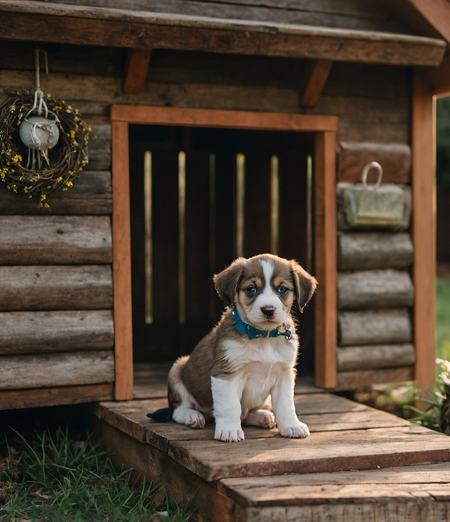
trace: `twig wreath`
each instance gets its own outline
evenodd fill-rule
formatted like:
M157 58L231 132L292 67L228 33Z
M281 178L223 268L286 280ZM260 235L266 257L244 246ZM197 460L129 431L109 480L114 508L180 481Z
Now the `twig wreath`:
M29 196L40 195L40 206L48 208L49 204L45 201L48 195L59 190L65 191L73 186L73 181L80 173L88 162L87 145L91 129L81 118L78 110L66 103L42 92L39 86L39 71L38 50L36 50L37 80L37 90L33 95L30 91L22 92L10 89L5 91L9 98L0 106L0 178L13 192L23 192ZM22 122L26 123L27 138L30 143L28 147L23 143L23 128L18 136ZM41 114L44 107L46 118L29 115ZM41 144L43 135L48 142L44 145ZM54 119L48 119L49 112Z

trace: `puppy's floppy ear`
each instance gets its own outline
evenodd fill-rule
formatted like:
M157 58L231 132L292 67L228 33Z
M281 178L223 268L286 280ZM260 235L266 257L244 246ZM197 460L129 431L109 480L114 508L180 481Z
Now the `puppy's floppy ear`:
M241 257L237 259L228 267L218 274L215 275L213 279L215 286L220 298L224 301L227 306L231 306L234 301L240 276L247 261L246 259Z
M300 311L302 313L304 308L311 298L315 290L318 283L317 283L316 279L303 269L295 260L291 260L290 263L294 281L296 289L296 297Z

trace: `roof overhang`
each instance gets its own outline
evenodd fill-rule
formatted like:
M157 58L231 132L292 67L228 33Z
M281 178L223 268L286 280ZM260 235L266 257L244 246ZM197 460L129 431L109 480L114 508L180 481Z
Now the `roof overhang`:
M308 26L203 17L102 8L23 0L0 0L0 39L116 47L183 50L285 57L367 63L379 63L408 66L438 66L442 61L446 48L446 42L440 39L409 35L380 32L338 29Z

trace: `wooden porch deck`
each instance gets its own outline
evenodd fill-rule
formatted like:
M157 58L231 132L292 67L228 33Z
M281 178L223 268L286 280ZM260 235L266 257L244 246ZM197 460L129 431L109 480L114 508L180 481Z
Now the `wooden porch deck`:
M181 498L195 498L194 503L200 506L197 513L199 520L222 521L320 522L324 521L405 522L450 520L450 438L410 423L391 415L328 393L318 393L307 387L312 392L296 395L296 411L311 430L311 436L303 440L284 439L280 436L277 429L267 430L254 427L244 427L246 440L236 444L226 444L213 440L213 424L208 424L204 430L193 430L175 423L157 424L146 418L146 413L168 405L165 398L152 398L121 402L104 402L94 406L98 435L106 441L108 450L114 452L117 462L133 468L157 485L165 486ZM155 386L152 393L159 395Z

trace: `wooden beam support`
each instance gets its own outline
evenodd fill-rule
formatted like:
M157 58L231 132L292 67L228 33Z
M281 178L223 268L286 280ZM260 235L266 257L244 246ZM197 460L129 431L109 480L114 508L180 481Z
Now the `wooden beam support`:
M414 378L423 390L434 389L435 377L435 281L436 259L435 228L435 145L434 141L435 127L433 91L426 78L416 72L413 82L412 131L412 236L414 247L414 257L412 275L415 292L414 299L414 344L416 352L416 360Z
M124 93L133 94L139 94L142 90L145 83L151 56L151 49L131 48L128 51L125 72L123 90Z
M441 65L437 68L430 69L426 71L423 75L432 88L435 95L439 96L445 96L450 94L450 55L445 57Z
M115 399L124 400L133 398L133 358L132 325L131 282L131 256L130 223L129 167L129 149L128 124L112 121L112 179L113 201L112 227L113 233L113 295L115 342Z
M315 187L314 191L315 205L315 274L319 284L315 299L315 385L326 388L334 388L337 383L337 362L336 357L337 335L337 231L336 222L336 132L317 132L315 140Z
M450 44L450 5L448 0L407 0L445 39Z
M305 108L314 108L318 103L332 66L333 62L332 60L315 60L307 62L305 73L305 82L301 89L300 98L300 105Z

